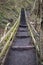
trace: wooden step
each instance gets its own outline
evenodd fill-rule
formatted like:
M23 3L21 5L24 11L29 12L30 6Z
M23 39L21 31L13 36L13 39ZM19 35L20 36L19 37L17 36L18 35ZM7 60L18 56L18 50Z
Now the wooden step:
M16 36L16 37L21 39L22 38L29 38L31 36Z
M36 47L33 46L35 45L32 45L28 46L12 46L11 49L14 50L28 50Z
M26 27L28 26L26 25L19 25L19 27L27 28Z
M28 32L17 32L17 33L16 37L19 38L26 38L30 37L30 32L28 35Z

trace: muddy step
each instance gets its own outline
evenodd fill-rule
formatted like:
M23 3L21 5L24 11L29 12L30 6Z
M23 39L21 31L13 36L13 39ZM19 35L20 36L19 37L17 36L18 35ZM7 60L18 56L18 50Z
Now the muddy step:
M17 31L23 31L21 30L26 31L27 31L27 28L19 27L19 30Z
M33 43L32 38L30 37L28 38L15 38L15 40L13 40L13 42L12 46L15 46L13 45L18 46L26 46L34 44Z
M17 32L16 38L17 37L29 37L31 35L27 33L29 32L25 31L27 32Z
M25 29L27 28L19 28L18 32L27 32L30 31Z

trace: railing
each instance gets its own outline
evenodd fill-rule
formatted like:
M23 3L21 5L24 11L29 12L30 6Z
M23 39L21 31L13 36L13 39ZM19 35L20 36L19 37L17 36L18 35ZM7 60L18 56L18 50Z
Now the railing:
M31 21L28 19L28 16L26 16L26 21L27 21L28 28L30 30L30 33L33 40L34 44L35 47L36 49L37 58L38 60L37 61L38 62L38 65L40 64L40 65L43 65L43 34L41 30L38 32L36 30L33 25L31 25ZM40 22L41 22L41 18L40 18ZM41 41L41 38L42 38L42 41ZM26 15L26 12L25 12ZM40 28L42 28L40 27ZM40 25L41 26L41 25Z
M26 21L28 28L28 29L30 32L31 38L32 36L33 43L36 49L36 54L37 58L36 56L37 60L37 65L39 65L40 59L41 61L40 56L40 34L39 34L31 23L30 19L29 21L27 14L26 16L26 11L25 13L26 17Z
M30 31L31 36L33 40L35 46L38 52L39 52L39 42L38 44L39 38L39 34L38 33L33 26L33 24L32 26L30 21L29 21L27 16L26 16L26 20L28 28ZM26 12L24 13L26 14Z
M27 25L28 23L28 27L30 31L32 38L34 42L34 44L36 47L37 51L39 51L38 43L37 42L35 38L36 38L36 35L38 37L36 32L33 28L28 22Z
M12 43L12 41L14 38L18 29L20 21L20 15L19 18L17 20L8 32L5 34L4 35L1 39L0 42L0 64L3 63L3 62L8 51Z
M27 20L28 29L30 30L31 36L32 37L36 50L38 52L39 56L38 56L38 59L40 63L40 65L43 65L43 31L41 31L41 21L39 21L40 22L40 30L39 30L39 35L33 26L33 25L31 25L31 23L30 23L31 21L29 21ZM39 8L41 10L38 12L38 9L36 13L37 16L36 16L36 19L37 19L38 15L40 16L40 20L41 20L41 17L43 17L41 15L42 12L41 12L42 9L41 8L42 8L42 4L41 3L42 3L42 0L35 0L33 8L32 7L31 14L30 15L34 13L34 9L35 9L36 5L35 5L37 2L38 1L39 4L38 4L38 7L41 7ZM29 17L26 17L26 19ZM38 14L40 12L40 14ZM40 6L39 6L40 5ZM38 64L39 65L39 64Z

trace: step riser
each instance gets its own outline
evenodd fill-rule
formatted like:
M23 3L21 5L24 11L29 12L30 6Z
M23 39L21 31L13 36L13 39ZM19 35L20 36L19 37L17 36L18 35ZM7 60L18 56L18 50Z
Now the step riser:
M16 37L21 39L23 38L26 39L24 38L29 38L31 36L16 36Z
M22 51L27 50L29 50L36 47L32 46L14 46L10 49L15 50L21 51L22 49Z

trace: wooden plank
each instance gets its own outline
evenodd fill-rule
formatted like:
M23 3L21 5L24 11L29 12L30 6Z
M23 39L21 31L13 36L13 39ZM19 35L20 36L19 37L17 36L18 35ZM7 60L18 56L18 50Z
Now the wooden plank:
M31 45L29 46L12 46L12 48L10 49L17 50L27 50L28 48L28 50L36 47L33 46L35 45Z
M16 28L18 27L18 23L12 32L8 40L5 45L0 54L0 58L1 57L5 54L5 52L9 46L10 45L10 41L13 35L16 34Z

